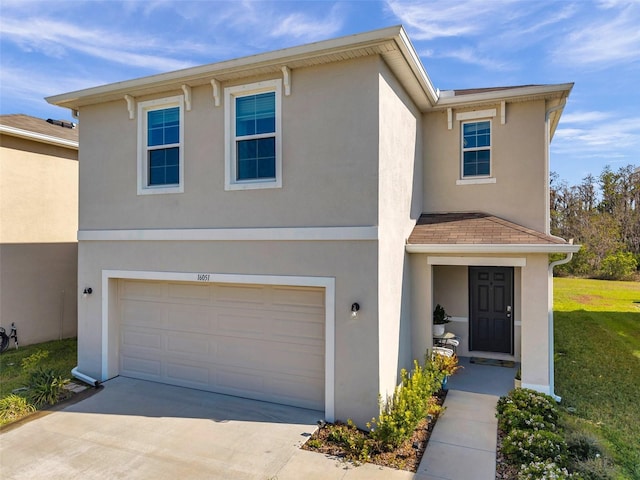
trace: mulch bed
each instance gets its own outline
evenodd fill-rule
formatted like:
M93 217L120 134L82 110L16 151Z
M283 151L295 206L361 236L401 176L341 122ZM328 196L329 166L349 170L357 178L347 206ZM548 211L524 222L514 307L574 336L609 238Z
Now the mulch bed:
M437 417L430 420L425 419L419 423L411 438L406 441L396 449L390 452L371 452L368 462L374 464L391 468L416 472L427 446L430 437L437 420ZM317 430L301 448L307 450L321 453L347 461L347 453L341 446L336 444L328 439L330 429L326 427ZM447 394L447 390L442 390L435 395L438 405L442 406L445 400ZM315 440L322 444L316 448L309 446L309 440Z
M504 456L502 455L501 450L502 441L505 435L505 433L498 428L497 439L496 466L496 480L513 480L517 478L518 469L516 466L508 464Z

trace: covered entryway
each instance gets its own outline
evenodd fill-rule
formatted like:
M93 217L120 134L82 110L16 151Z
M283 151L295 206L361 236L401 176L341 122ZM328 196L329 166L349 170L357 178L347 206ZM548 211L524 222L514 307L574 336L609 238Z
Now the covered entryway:
M299 286L163 281L120 279L117 286L117 308L119 320L119 375L318 410L325 410L325 289Z
M512 267L469 267L469 351L496 352L514 355L513 283L514 272Z

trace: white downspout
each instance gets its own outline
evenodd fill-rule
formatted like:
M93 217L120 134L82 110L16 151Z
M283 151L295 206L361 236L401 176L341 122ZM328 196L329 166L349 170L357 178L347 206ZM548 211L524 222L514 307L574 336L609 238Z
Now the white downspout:
M95 387L98 387L100 383L99 381L91 377L80 372L79 371L77 366L71 370L71 374L76 378L86 383Z
M553 290L553 271L554 267L560 265L568 263L573 258L573 253L569 252L565 258L550 263L548 267L548 315L549 359L549 388L550 394L558 403L561 401L561 397L555 394L554 357L554 316L553 305L554 301ZM568 242L573 245L573 238Z
M548 325L549 359L549 388L550 394L557 402L561 402L561 398L555 394L554 364L554 328L553 305L553 270L555 266L561 265L570 262L574 253L568 253L566 258L550 263L548 267ZM545 115L545 134L546 138L545 159L545 177L547 180L545 188L546 190L545 226L547 234L551 234L550 229L551 220L550 215L550 187L549 183L550 175L550 160L551 126L549 123L550 116L553 112L563 109L566 104L566 98L563 98L560 104L546 110ZM574 240L570 240L571 245Z

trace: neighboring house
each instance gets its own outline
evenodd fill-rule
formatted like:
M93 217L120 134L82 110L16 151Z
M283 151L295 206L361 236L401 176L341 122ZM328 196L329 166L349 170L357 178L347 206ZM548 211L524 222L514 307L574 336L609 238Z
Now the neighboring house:
M92 287L93 294L79 300L79 373L102 380L122 375L322 410L328 420L350 418L362 425L378 412L378 396L392 392L401 370L432 347L432 311L438 302L454 317L453 330L462 337L461 355L521 360L523 385L553 393L550 253L573 253L578 248L549 234L549 145L572 84L531 86L440 92L434 88L401 26L54 96L48 102L75 110L81 120L79 259L79 291Z
M12 322L16 327L20 346L63 338L77 336L77 247L78 209L78 130L72 123L35 118L27 115L0 115L0 325L9 332Z

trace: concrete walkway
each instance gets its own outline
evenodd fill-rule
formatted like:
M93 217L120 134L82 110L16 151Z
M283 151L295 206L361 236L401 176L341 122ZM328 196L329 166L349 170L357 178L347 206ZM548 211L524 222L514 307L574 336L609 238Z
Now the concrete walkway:
M508 393L512 388L517 365L512 368L496 366L472 364L469 358L460 357L459 364L464 368L449 379L449 390L445 403L446 411L438 420L416 475L415 480L495 480L497 436L497 420L495 416L496 403L499 397Z

